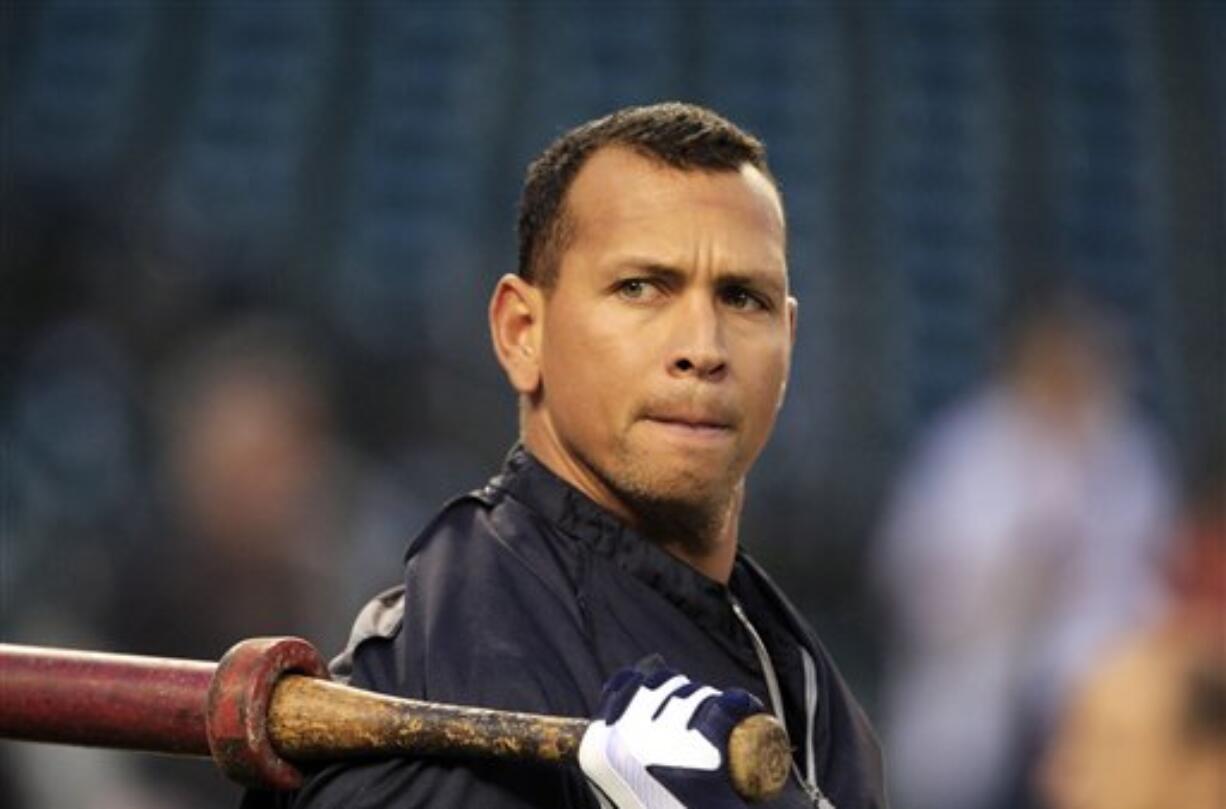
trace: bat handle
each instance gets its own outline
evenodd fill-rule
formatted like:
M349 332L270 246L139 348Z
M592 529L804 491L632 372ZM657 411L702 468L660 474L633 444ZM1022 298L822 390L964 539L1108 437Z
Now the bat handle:
M457 756L512 759L557 763L576 763L581 740L590 723L588 719L522 713L415 700L368 692L320 679L288 675L275 687L268 715L268 735L278 752L294 762L400 754ZM728 744L729 775L736 792L750 802L767 800L780 792L792 767L790 743L780 722L769 714L754 714L733 727Z
M323 659L308 642L295 638L259 638L240 642L227 653L218 666L209 691L207 713L208 742L214 760L231 779L253 786L295 790L303 780L298 763L399 754L485 757L559 763L576 763L582 738L590 723L588 719L531 714L406 699L365 691L330 681ZM767 714L756 714L741 721L730 733L727 751L730 777L734 790L749 802L768 800L782 789L791 768L791 751L786 732L777 719Z

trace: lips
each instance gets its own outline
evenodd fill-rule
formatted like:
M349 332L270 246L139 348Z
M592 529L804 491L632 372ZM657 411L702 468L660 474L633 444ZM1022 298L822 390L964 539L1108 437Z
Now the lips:
M726 430L731 429L731 425L722 421L701 417L677 416L660 416L648 415L647 420L674 426L708 430Z
M647 417L644 422L650 429L650 434L658 445L684 450L687 454L694 452L708 453L714 451L724 452L735 440L736 434L725 419L708 415L670 414L657 417L651 416Z
M733 414L729 408L718 406L695 407L691 406L658 406L647 408L643 415L644 420L677 428L689 429L700 432L719 432L730 431L734 428L736 421Z

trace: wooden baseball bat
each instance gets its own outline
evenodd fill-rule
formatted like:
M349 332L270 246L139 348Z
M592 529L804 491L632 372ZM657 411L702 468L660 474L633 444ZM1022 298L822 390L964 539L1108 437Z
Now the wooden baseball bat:
M0 644L0 738L210 756L228 777L248 785L290 790L301 784L303 763L393 755L492 757L558 763L574 762L589 720L469 707L390 697L329 681L324 660L309 643L296 638L262 638L240 642L218 663L86 652ZM789 775L791 758L787 735L775 717L759 713L742 721L732 732L727 750L732 787L748 801L761 801L777 795Z

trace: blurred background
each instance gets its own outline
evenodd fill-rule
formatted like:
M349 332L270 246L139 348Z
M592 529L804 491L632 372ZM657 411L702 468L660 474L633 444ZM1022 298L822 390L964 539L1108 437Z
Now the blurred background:
M484 483L516 437L515 405L489 350L484 308L495 278L515 265L514 208L525 165L564 129L624 105L678 98L710 106L764 139L789 208L791 280L802 309L792 382L774 439L753 474L743 541L808 614L884 735L896 809L1104 806L1068 796L1078 768L1044 764L1066 712L1111 646L1163 620L1177 600L1170 573L1183 535L1221 543L1220 447L1226 403L1226 4L1218 2L696 2L341 2L7 1L0 20L0 640L214 659L243 636L296 633L335 651L362 601L397 578L404 545L446 498ZM205 763L8 744L0 746L0 802L9 807L204 807L233 805L235 794ZM1208 591L1209 649L1226 643L1220 601ZM1220 665L1206 663L1211 706Z

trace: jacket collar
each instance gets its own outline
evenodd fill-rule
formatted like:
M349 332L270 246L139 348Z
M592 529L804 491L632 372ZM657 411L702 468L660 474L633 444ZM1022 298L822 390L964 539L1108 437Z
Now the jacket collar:
M649 586L711 634L737 656L756 670L756 660L744 632L731 607L731 589L707 577L675 557L598 505L552 472L520 445L516 445L509 454L501 473L490 482L490 487L503 491L543 517L565 534ZM733 590L742 575L755 575L757 571L748 569L739 551L733 578Z

